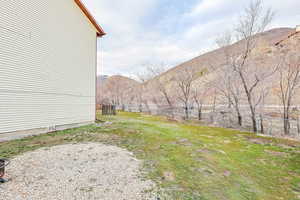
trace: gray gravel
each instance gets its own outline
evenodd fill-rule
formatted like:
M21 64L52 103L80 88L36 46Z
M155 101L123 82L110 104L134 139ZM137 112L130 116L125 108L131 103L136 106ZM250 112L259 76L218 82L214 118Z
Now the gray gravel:
M141 162L133 157L132 153L118 147L92 143L86 144L74 144L64 145L41 149L19 156L12 160L11 165L7 167L7 173L6 177L11 180L7 183L0 185L1 200L74 200L78 199L83 200L89 199L106 200L132 200L155 199L149 190L151 190L155 187L152 182L143 180L140 172Z

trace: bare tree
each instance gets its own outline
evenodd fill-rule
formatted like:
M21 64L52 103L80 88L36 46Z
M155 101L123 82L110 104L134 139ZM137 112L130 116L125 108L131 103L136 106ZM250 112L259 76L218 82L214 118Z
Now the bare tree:
M194 84L193 88L192 89L192 98L195 104L196 104L198 115L198 120L201 121L202 119L202 114L203 106L208 95L208 90L210 89L206 86L200 87L199 83L198 85Z
M166 71L167 67L168 66L163 63L159 64L144 64L143 66L143 70L139 71L136 75L136 76L140 82L145 83L149 81L154 79L162 74Z
M270 9L264 12L262 1L258 0L250 3L250 4L245 10L244 15L241 16L238 24L236 28L238 39L242 40L243 46L241 53L233 60L233 69L238 75L241 81L247 100L250 110L252 122L253 131L257 133L256 107L262 99L264 95L262 94L257 97L257 91L266 79L274 74L276 70L275 69L268 72L264 72L260 69L256 68L256 65L250 62L249 59L252 55L254 49L256 48L258 40L258 34L262 33L271 22L275 13Z
M291 110L294 98L295 98L296 92L299 89L300 85L300 56L296 54L296 55L286 55L280 68L279 71L279 92L278 94L281 101L283 108L284 132L285 136L290 134L290 124Z
M172 81L165 78L163 79L159 76L162 74L166 71L167 67L168 66L162 63L163 64L149 64L145 65L143 72L138 74L137 76L142 83L142 91L137 92L143 96L139 99L144 102L145 105L148 105L148 102L151 102L155 104L159 107L163 106L164 111L165 110L169 110L167 112L171 114L171 117L175 117L173 112L174 108L174 97L171 92L171 91L168 87L169 83ZM167 108L165 108L165 105L167 105ZM155 92L158 91L158 93Z
M167 103L167 105L171 108L173 108L174 104L173 97L171 94L171 92L169 92L164 82L165 81L158 80L157 82L157 86L160 92L164 98Z
M263 87L261 87L260 93L261 99L258 106L259 106L259 114L260 126L259 124L260 128L260 132L263 134L265 134L264 122L265 120L265 108L266 98L269 94L270 90L271 92L272 85L266 85Z
M129 83L123 83L124 85L123 86L122 99L120 103L122 107L122 110L125 111L126 109L126 107L130 106L130 107L135 104L135 100L137 99L137 95L136 91L138 87L140 86L136 83L131 82L133 83L127 82Z
M150 64L146 64L143 66L143 70L137 73L137 77L141 83L136 89L136 96L139 112L142 112L143 110L143 105L145 106L148 111L150 111L149 104L149 92L147 86L147 82L152 79L155 78L156 74L155 75L153 71L155 68L155 66Z
M198 78L197 74L195 71L188 68L184 68L180 73L178 73L174 79L175 82L178 88L177 98L183 103L185 112L185 119L189 119L189 109L191 105L192 91L193 82Z
M164 73L166 71L167 67L166 65L162 64L154 66L153 64L152 66L148 68L148 70L152 75L152 80L153 88L159 93L153 94L153 102L159 107L163 106L164 108L162 109L166 110L170 114L173 119L174 117L174 110L175 98L169 86L171 84L172 80L167 78L168 77L162 78L160 75ZM167 108L165 108L165 105L167 105ZM155 93L155 91L152 92Z
M232 43L233 42L232 38L232 34L229 32L224 32L223 34L219 36L216 40L216 44L218 48L220 48L224 55L225 61L223 66L219 67L212 66L213 70L219 71L217 78L215 82L215 86L218 90L219 93L225 98L227 102L228 108L231 108L232 104L232 96L230 90L232 82L231 81L233 73L232 72L230 63L232 55L231 54L229 47Z
M112 79L107 83L104 91L102 92L106 94L107 95L105 95L107 103L114 105L119 105L121 100L122 92L121 87L119 83L116 79Z
M240 107L242 95L242 90L239 77L235 70L234 69L234 55L229 47L232 45L233 41L233 37L231 33L230 32L226 32L215 40L217 45L223 52L225 60L224 65L215 70L218 70L218 75L214 84L220 94L226 99L228 104L228 108L231 108L232 105L237 115L237 121L239 126L242 126L242 116Z
M236 72L232 70L231 65L226 65L228 66L223 66L220 70L219 74L216 85L217 88L220 94L227 98L229 104L232 105L237 117L237 122L239 126L242 126L243 117L242 116L241 109L242 97L243 97L242 93L243 91L240 82L240 80Z

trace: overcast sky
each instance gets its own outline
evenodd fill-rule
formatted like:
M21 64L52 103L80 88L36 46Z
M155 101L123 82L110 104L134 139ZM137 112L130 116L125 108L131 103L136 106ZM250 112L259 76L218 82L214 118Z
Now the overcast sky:
M116 74L129 75L135 74L147 64L153 64L164 63L171 66L174 66L199 55L204 52L215 48L214 42L216 37L226 30L230 30L236 21L242 9L249 4L250 0L82 0L86 5L106 32L106 36L99 40L98 58L99 62L98 70L100 74L112 75ZM271 6L276 12L275 20L269 28L282 27L294 27L300 23L300 0L262 0L267 8Z

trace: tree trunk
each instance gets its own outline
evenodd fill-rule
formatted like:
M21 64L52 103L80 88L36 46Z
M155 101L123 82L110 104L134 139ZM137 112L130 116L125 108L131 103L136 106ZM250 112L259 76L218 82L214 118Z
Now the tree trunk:
M202 108L199 108L198 111L198 120L201 121L202 119Z
M236 99L235 103L236 102L235 108L237 115L238 120L238 124L241 128L242 124L242 116L240 112L239 105L238 107L238 102Z
M189 118L189 112L188 105L185 105L185 109L184 107L185 111L185 119L188 120Z
M288 111L284 111L284 133L285 135L289 135L290 133L290 127L289 116L287 112Z
M264 128L263 117L264 116L260 115L260 123L261 121L260 125L261 129L261 133L264 134Z
M258 132L257 127L257 122L255 116L256 115L251 115L252 124L253 132L257 133Z
M145 102L146 112L149 112L151 115L151 111L149 106L148 101Z
M289 123L286 118L285 120L284 118L284 133L285 135L289 135Z
M299 137L300 135L300 128L299 115L297 117L297 130Z
M216 110L216 97L214 95L213 104L213 112L217 111Z
M242 126L242 117L240 113L238 113L238 125L241 126Z
M255 113L255 111L252 104L250 99L252 98L249 98L249 102L248 100L251 112L251 116L252 124L253 132L257 133L258 132L257 127L257 123Z
M252 123L253 132L257 133L257 125L255 113L255 109L252 103L252 98L251 98L252 96L250 91L249 90L243 74L240 70L239 73L239 74L242 81L245 92L247 96L247 100L250 108L251 113L251 117ZM244 63L245 62L248 54L247 53L244 59ZM242 66L244 66L243 64Z
M232 103L231 99L232 98L228 97L228 109L231 109Z

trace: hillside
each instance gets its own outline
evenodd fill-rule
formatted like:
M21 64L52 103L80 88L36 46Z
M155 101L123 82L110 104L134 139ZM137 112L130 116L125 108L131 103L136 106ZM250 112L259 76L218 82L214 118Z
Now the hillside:
M120 98L124 96L124 94L123 93L131 88L136 88L139 84L138 82L130 78L123 76L119 75L115 75L113 76L107 77L104 79L98 79L97 84L97 103L101 103L103 101L111 101L111 100L120 101ZM106 100L109 98L110 100Z
M112 97L112 92L116 96L125 96L121 93L125 91L130 95L132 95L131 100L135 99L133 103L139 105L137 96L142 95L147 99L142 101L147 104L153 104L155 100L159 99L160 92L158 92L157 84L157 80L164 84L169 94L174 96L178 95L177 83L174 81L174 77L187 72L200 72L204 70L206 71L205 75L198 78L195 82L201 91L204 82L210 82L217 81L220 76L220 71L215 70L226 64L226 56L225 52L230 52L230 54L239 54L244 45L244 41L239 41L226 47L217 49L194 58L179 65L144 83L143 88L144 94L140 94L140 83L132 79L122 76L112 76L98 83L98 91L103 91L98 94L98 102L99 102L106 98L113 99L118 97ZM289 28L275 28L254 36L258 38L257 47L253 50L252 57L249 59L252 65L258 66L266 70L271 69L278 64L280 56L282 52L290 52L291 50L295 50L295 47L300 46L300 33L296 33L295 29ZM271 105L278 104L280 103L278 97L272 92L276 89L273 88L267 98L265 103ZM278 77L275 76L267 83L272 87L278 83ZM205 104L211 104L212 98L213 95L207 95ZM217 97L218 103L220 104L224 103ZM160 103L163 103L160 98Z
M217 78L219 74L215 69L225 64L226 62L225 52L229 52L232 54L238 54L241 50L244 44L244 41L238 41L232 45L209 52L192 59L181 64L169 70L157 77L150 81L146 83L149 90L154 90L154 82L158 79L162 81L166 84L169 91L176 93L174 80L172 81L175 77L181 73L185 73L188 71L199 72L203 70L208 70L207 76L199 78L199 82L203 81L207 82ZM258 35L258 44L254 51L253 55L250 59L253 64L261 66L263 68L269 68L273 67L278 64L278 60L279 54L283 51L288 52L296 48L295 47L300 45L300 33L294 34L296 29L288 28L276 28L265 32ZM274 104L278 103L278 98L273 95L269 96L269 104ZM271 82L276 81L276 76ZM278 44L280 41L280 45Z
M243 44L243 40L238 42L230 46L224 47L226 48L217 49L199 56L172 68L163 74L158 78L167 79L184 70L182 69L188 68L192 69L196 68L200 69L204 67L209 67L212 63L215 65L220 65L224 64L225 60L225 56L224 53L225 51L234 52L238 52ZM265 32L259 35L260 41L258 47L258 49L269 48L274 48L276 43L288 37L288 35L295 31L295 29L287 28L277 28Z

